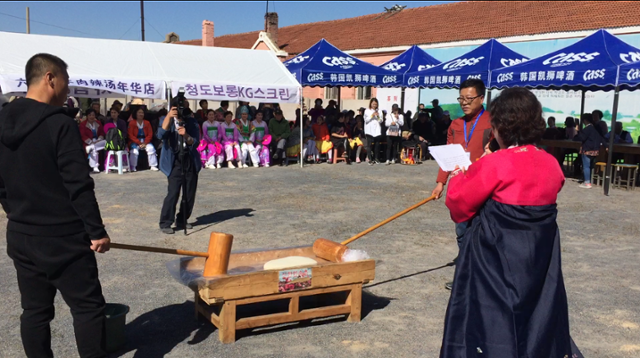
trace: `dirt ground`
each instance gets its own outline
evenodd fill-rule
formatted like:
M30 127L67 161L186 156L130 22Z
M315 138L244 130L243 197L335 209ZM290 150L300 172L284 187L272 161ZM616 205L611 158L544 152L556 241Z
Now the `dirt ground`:
M363 318L361 323L349 323L343 318L240 331L235 344L221 345L213 325L194 321L193 292L174 280L164 266L174 256L114 250L98 257L100 276L106 301L130 306L126 329L128 345L111 357L437 357L440 349L445 311L449 296L443 285L452 278L454 268L448 265L457 254L454 227L443 199L426 205L353 243L351 247L366 250L376 261L376 280L367 285L363 300ZM95 175L97 195L105 224L114 242L205 251L211 230L234 234L234 250L311 245L316 238L343 240L416 203L429 195L435 180L437 167L433 162L415 166L321 164L302 169L294 165L285 168L205 170L201 172L194 215L195 227L186 238L180 233L169 236L159 232L158 221L163 198L166 192L166 177L162 174L147 171L122 175ZM580 190L575 181L568 180L559 197L559 225L561 230L563 270L568 296L572 336L587 358L640 357L640 191L613 190L607 198L600 189ZM0 357L24 357L19 330L20 300L13 263L4 253L0 258L0 295L4 298L0 310ZM56 298L56 317L52 323L52 346L57 357L76 357L77 353L69 309L58 294ZM2 215L0 230L6 230L6 218ZM6 251L6 241L1 240L0 250Z

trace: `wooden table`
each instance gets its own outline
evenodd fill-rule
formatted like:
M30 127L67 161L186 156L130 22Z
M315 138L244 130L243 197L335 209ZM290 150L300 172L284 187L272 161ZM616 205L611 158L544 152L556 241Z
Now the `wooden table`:
M577 141L567 140L542 140L540 143L541 146L554 147L558 148L575 149L580 150L582 143ZM623 153L627 154L640 155L640 145L636 144L614 144L613 149L613 153Z
M282 249L231 254L227 275L213 278L198 278L188 286L195 292L195 302L196 318L202 316L218 328L220 342L231 343L236 340L236 330L342 315L348 315L348 322L360 322L361 315L362 286L375 278L375 261L371 259L356 262L334 263L315 257L311 246L298 248ZM237 319L237 307L243 305L260 304L287 299L289 303L287 311L263 315L258 315ZM289 256L302 256L311 258L317 261L317 265L287 270L264 270L263 265L268 261ZM346 300L335 305L319 307L301 307L300 298L341 292L345 294ZM202 272L205 258L192 258L181 261L181 274ZM286 271L305 271L305 277L296 277L283 283L282 277L286 277Z

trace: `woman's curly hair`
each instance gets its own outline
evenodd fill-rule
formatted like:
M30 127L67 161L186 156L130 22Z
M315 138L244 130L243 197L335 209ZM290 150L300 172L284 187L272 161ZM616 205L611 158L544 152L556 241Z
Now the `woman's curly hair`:
M541 140L546 128L545 122L542 116L542 106L534 94L526 88L511 88L503 90L500 95L490 103L491 123L505 146L536 144Z

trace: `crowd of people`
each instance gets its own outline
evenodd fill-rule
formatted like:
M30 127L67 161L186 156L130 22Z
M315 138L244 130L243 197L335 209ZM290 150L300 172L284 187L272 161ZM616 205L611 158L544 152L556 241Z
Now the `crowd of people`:
M580 185L581 188L589 189L592 188L591 179L591 171L594 167L596 160L601 153L601 146L606 146L609 142L610 136L614 134L614 144L633 144L634 142L630 133L624 130L622 122L616 122L614 133L610 131L608 125L603 119L603 113L599 110L595 110L591 113L585 113L579 118L569 117L565 118L564 127L556 127L556 118L552 116L547 119L547 128L544 133L543 139L550 140L572 140L582 142L580 150L555 148L549 149L550 154L554 155L562 167L567 154L577 154L571 161L574 170L574 174L577 178L581 176L583 181ZM624 158L622 153L613 153L613 163L623 161Z
M188 113L196 119L200 130L200 140L198 149L203 167L207 169L235 168L268 167L274 162L284 167L291 161L303 160L307 163L333 163L336 156L343 158L347 164L364 162L373 165L377 163L394 164L402 161L401 155L403 149L411 148L416 150L408 152L413 163L429 159L428 146L446 144L448 127L451 123L449 112L442 110L437 99L432 102L433 108L427 108L421 103L414 114L410 111L403 113L397 103L389 111L380 109L377 98L370 99L368 108L341 111L333 99L324 108L322 99L317 98L313 108L306 114L300 115L300 109L296 109L295 120L286 120L278 104L259 104L258 109L247 102L240 102L235 112L229 111L229 101L222 101L218 109L208 109L209 101L201 100L197 111ZM76 116L90 165L95 173L113 166L118 157L114 156L108 158L104 151L119 150L126 151L124 169L133 172L137 171L140 157L144 157L151 170L158 171L157 153L160 142L156 135L158 126L168 110L148 111L142 100L133 100L124 110L121 101L115 101L105 117L100 114L100 102L94 101L89 109L83 112L76 108ZM301 143L300 132L301 118L303 135ZM66 106L74 106L71 101Z

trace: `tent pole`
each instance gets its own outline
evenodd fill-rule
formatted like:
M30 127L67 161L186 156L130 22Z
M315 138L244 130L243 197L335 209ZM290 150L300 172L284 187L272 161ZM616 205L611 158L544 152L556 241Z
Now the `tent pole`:
M401 90L401 101L400 110L403 115L404 115L405 111L405 107L404 109L405 103L405 87L402 87Z
M300 167L302 168L304 167L303 148L304 144L303 137L303 128L304 124L303 115L304 115L303 110L303 101L302 86L300 89L300 119L299 123L300 129L300 152L299 156L300 160Z
M607 160L605 175L604 186L604 193L607 197L609 194L609 190L611 182L613 147L615 135L613 135L616 122L619 98L619 88L620 87L616 86L614 96L611 124L611 131L612 135L610 135L608 147Z
M486 106L487 110L489 109L491 102L492 93L491 89L488 89Z
M585 106L585 102L586 92L583 88L583 90L581 90L581 101L580 118L580 122L579 129L582 130L583 128L582 117L584 113Z

